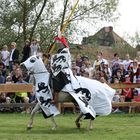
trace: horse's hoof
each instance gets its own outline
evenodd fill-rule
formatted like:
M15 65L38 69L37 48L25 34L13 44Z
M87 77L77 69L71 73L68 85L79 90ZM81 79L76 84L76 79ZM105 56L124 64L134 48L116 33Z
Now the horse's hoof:
M80 129L80 125L81 126L79 122L75 122L76 125L78 129Z
M58 126L57 125L51 128L52 130L56 130Z
M93 126L92 126L88 129L93 130Z
M32 129L32 126L28 126L26 130L28 131Z
M93 126L89 127L87 129L89 132L89 130L93 130Z

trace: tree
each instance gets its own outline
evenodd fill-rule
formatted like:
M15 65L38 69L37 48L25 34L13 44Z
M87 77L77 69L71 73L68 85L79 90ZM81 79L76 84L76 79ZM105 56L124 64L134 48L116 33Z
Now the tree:
M76 0L23 0L1 0L0 3L0 35L1 39L0 40L1 44L6 44L12 41L22 42L29 38L30 40L34 37L36 37L40 39L41 45L45 46L50 44L52 39L57 33L58 26L62 26L62 25L65 20L69 15ZM107 20L116 20L117 16L118 16L116 10L117 11L118 0L84 0L79 0L79 3L71 19L69 20L69 24L66 29L65 34L69 39L73 37L73 32L75 32L80 35L85 32L81 30L78 29L82 28L77 25L80 25L81 27L81 23L85 24L90 23L95 23L95 24L100 21Z

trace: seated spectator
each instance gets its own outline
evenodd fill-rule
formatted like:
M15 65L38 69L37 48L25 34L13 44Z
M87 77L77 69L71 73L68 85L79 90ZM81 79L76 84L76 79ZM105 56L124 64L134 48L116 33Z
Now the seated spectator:
M101 66L102 71L104 72L105 78L108 83L110 83L111 77L112 75L110 67L109 69L109 64L107 63L102 63Z
M5 93L0 93L0 103L7 103L7 104L11 102L11 99L5 95L7 94ZM0 111L5 112L10 111L12 109L9 107L5 107L7 108L0 108Z
M125 101L127 102L131 102L131 101L133 97L133 93L131 88L129 88L129 84L131 84L130 77L129 75L125 75L125 81L122 83L127 84L128 84L128 88L122 90L122 95L126 96L125 97Z
M101 83L107 83L107 82L104 76L101 76L99 80Z
M114 80L115 78L119 80L120 84L122 82L124 82L125 78L124 79L124 75L122 75L122 73L120 69L118 69L116 73L111 79L111 83L114 83Z
M115 93L112 101L115 102L124 102L124 98L125 100L124 96L121 96L122 92L122 89L114 89L117 91ZM115 108L117 107L113 108L113 113L118 113L122 112L120 107ZM114 80L114 84L118 84L119 82L119 81L116 77Z
M133 92L134 96L133 102L134 101L140 102L140 88L135 88ZM140 83L140 76L136 81L136 83Z
M82 61L82 65L86 63L88 60L89 62L89 57L87 56L83 56L81 57Z
M5 77L3 76L1 70L0 73L0 84L4 84L5 82Z
M90 78L89 73L90 72L84 71L82 74L83 77Z
M0 62L0 70L2 75L5 79L6 82L6 68L3 62Z
M5 93L0 92L0 103L5 103L6 102L6 98Z
M100 71L98 70L99 71L94 71L93 74L92 79L94 79L100 81Z
M138 61L135 59L134 59L132 64L129 66L129 70L131 70L133 74L132 78L134 79L132 79L133 83L136 83L137 78L135 74L137 72L138 66Z
M15 93L15 102L20 103L21 102L25 103L29 103L29 99L28 94L27 92L19 92ZM23 80L23 76L19 68L20 73L19 71L17 74L18 74L16 78L16 83L20 84L24 83L28 83ZM29 107L25 107L23 112L27 113L31 112L30 111Z
M120 100L122 92L122 89L115 89L116 91L114 95L113 100L115 102L119 102L123 100ZM114 80L114 84L118 84L119 82L119 81L116 77Z
M80 74L80 67L77 66L75 61L72 61L72 66L71 67L72 71L74 74L75 75L79 76Z
M11 74L13 74L12 77L12 81L14 81L14 83L17 83L19 79L22 74L22 70L19 68L18 68L13 71L15 72ZM14 67L13 66L13 68L14 68Z
M135 74L137 79L140 75L140 64L138 64L138 67L136 73L135 72L134 76Z
M81 69L82 66L82 62L83 64L82 59L82 58L80 54L79 53L76 57L76 66L80 67Z
M127 72L125 71L124 64L122 63L119 64L119 69L116 70L120 70L122 76L124 77Z
M93 67L91 66L91 62L90 61L86 61L85 64L85 69L84 67L85 72L88 72L89 74L89 78L91 78L93 74Z
M6 92L8 93L5 93L7 98L8 98L10 102L14 102L15 93L11 92ZM9 84L14 83L12 80L12 78L9 74L6 78L6 83L4 84Z

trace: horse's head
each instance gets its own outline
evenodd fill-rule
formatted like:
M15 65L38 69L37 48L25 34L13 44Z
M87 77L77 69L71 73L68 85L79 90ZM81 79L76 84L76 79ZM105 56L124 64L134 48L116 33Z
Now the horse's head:
M25 69L31 73L40 73L46 71L47 71L44 64L42 60L39 56L35 55L32 56L27 59L27 60L20 64L22 69L25 71Z

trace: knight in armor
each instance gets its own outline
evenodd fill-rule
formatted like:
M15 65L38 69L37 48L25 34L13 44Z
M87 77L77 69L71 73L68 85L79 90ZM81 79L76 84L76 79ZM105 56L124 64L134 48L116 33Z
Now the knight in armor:
M53 57L52 55L51 66L52 78L52 82L54 93L54 101L57 102L58 96L58 94L64 87L69 85L71 89L72 90L76 88L73 86L79 86L78 82L74 76L71 69L71 56L69 50L69 46L66 39L62 36L63 37L55 37L54 39L56 42L56 44L58 48L57 52Z

